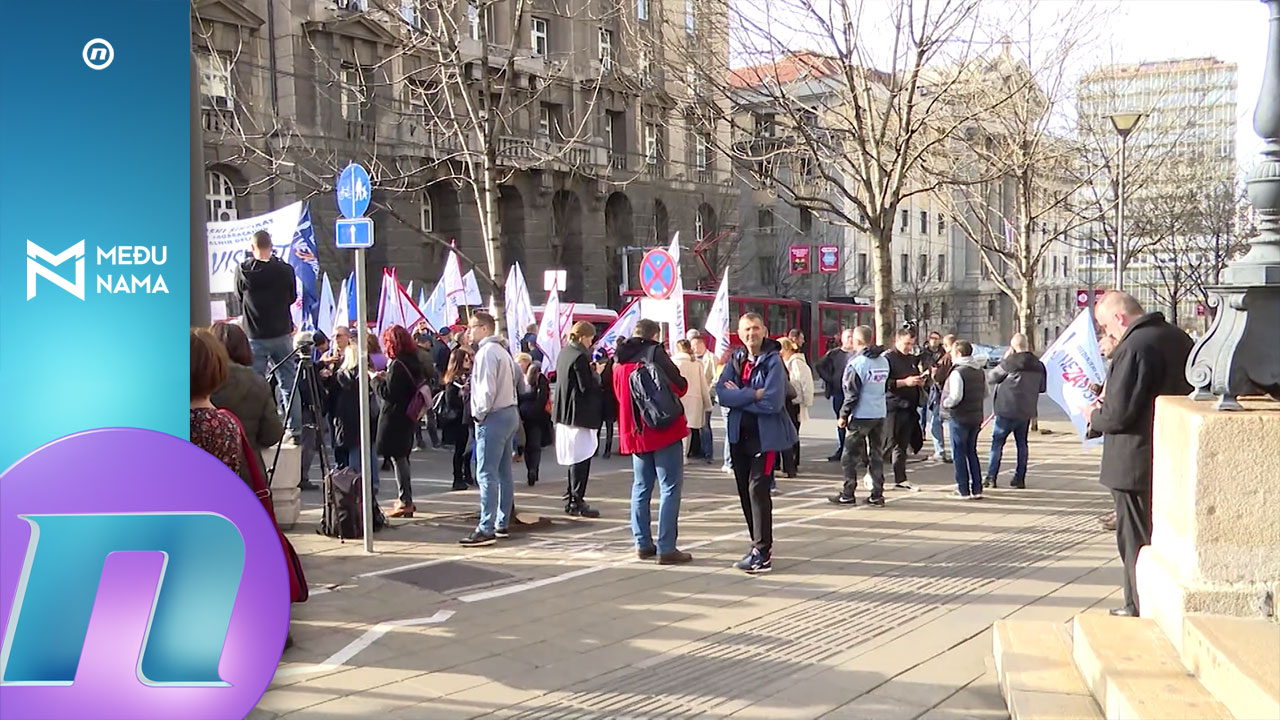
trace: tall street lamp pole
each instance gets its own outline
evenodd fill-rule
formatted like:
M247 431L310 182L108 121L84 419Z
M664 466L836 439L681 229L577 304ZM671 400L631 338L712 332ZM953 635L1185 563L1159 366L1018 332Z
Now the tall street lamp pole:
M1144 116L1140 113L1119 113L1108 116L1120 138L1119 173L1117 184L1117 203L1116 236L1114 266L1114 289L1124 291L1124 272L1126 251L1124 225L1126 157L1127 153L1127 138Z

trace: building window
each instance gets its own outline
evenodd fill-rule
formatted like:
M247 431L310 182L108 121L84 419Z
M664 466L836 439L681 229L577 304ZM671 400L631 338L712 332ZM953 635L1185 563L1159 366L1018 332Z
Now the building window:
M709 153L709 141L706 135L700 133L695 136L695 166L698 171L703 172L708 169Z
M209 171L207 175L207 188L206 197L208 222L223 222L237 220L238 216L234 186L226 176L216 171Z
M909 228L909 210L903 209L900 213L901 220L900 221L900 230L905 233Z
M919 211L919 232L923 235L927 235L929 227L928 220L928 211Z
M799 212L799 229L802 234L809 234L812 230L812 222L813 218L812 213L808 208L801 208Z
M495 19L494 8L492 4L487 4L482 10L476 5L477 0L472 0L468 5L467 13L471 40L481 40L481 15L483 15L483 30L486 40L492 42L495 36Z
M868 282L868 255L864 252L859 252L857 258L857 276L859 285L866 285Z
M931 312L932 308L930 302L925 302L923 305L922 319L926 321L930 320L932 314Z
M613 34L611 30L600 28L598 38L598 45L599 57L601 64L602 72L607 73L612 72L613 50Z
M546 104L542 104L539 109L538 131L540 136L546 138L550 137L552 124L552 112L550 106Z
M704 231L704 220L702 212L695 212L695 220L694 235L695 241L699 242L704 239L705 234Z
M549 24L547 19L535 17L531 19L531 47L534 55L544 57L548 55L549 47Z
M197 57L198 66L200 74L200 89L205 106L220 109L232 109L232 95L231 71L228 63L218 54L200 52Z
M420 227L423 232L432 232L434 229L434 210L432 200L428 191L423 191L420 196Z
M771 138L775 136L776 129L775 114L756 114L754 119L755 129L755 134L757 138Z
M648 48L642 47L639 52L638 70L641 86L648 87L652 86L654 74L652 57Z
M996 317L996 310L997 304L996 300L993 299L988 301L988 319L993 321Z
M350 65L344 65L340 72L340 98L342 118L347 121L363 121L363 112L366 104L364 80L360 68Z
M939 212L937 222L937 234L941 236L945 234L945 215Z
M646 21L649 19L649 13L648 0L636 0L637 4L636 6L637 12L637 20Z
M696 32L696 28L695 5L694 0L685 0L685 27L687 35L694 35Z
M773 234L774 230L774 216L772 211L768 209L759 209L757 213L757 228L760 233L765 234Z
M696 97L700 90L699 76L697 67L694 63L690 62L686 64L686 75L685 82L691 97Z
M1069 277L1068 266L1068 256L1063 256L1061 265L1062 269L1062 275L1064 278Z
M928 254L920 254L918 258L918 276L921 281L927 280L929 276L928 271Z
M948 316L948 304L944 300L941 304L939 319L941 321L945 321Z
M1047 348L1049 345L1049 328L1045 327L1043 330L1043 339L1042 348Z
M644 127L644 134L646 162L650 164L657 164L659 159L659 128L657 124L653 123L646 123Z
M901 282L905 283L909 282L909 256L906 254L900 254L900 276Z
M400 7L400 16L410 27L418 27L417 20L417 4L416 0L402 0Z
M936 259L936 276L938 281L941 282L945 280L945 254L939 253Z
M1058 275L1059 262L1059 258L1055 255L1052 259L1052 271L1054 276Z
M776 283L777 273L776 265L772 257L758 257L758 265L760 277L761 285L772 288Z

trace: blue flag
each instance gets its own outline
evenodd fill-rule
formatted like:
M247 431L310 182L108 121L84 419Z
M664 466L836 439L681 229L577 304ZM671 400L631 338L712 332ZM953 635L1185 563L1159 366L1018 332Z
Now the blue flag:
M302 288L303 303L302 312L304 326L317 327L317 314L319 307L319 271L315 233L311 220L308 204L304 206L286 259L293 268Z

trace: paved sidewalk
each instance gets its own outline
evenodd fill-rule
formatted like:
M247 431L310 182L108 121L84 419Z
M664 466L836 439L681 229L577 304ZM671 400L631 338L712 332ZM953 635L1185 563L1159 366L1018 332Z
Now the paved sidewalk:
M1042 422L1056 433L1033 436L1028 490L998 488L980 502L952 500L952 466L922 459L907 469L919 492L887 491L887 508L834 506L825 499L839 490L839 466L824 459L831 449L834 424L828 417L806 426L801 478L778 480L782 495L775 498L774 572L753 578L730 568L749 545L732 479L713 465L687 465L679 546L694 553L693 565L670 568L636 560L627 523L630 460L597 461L587 499L604 514L596 521L569 518L562 513L563 472L549 456L539 486L529 489L518 474L516 495L522 511L546 515L553 525L470 551L455 542L473 526L476 491L447 492L448 450L416 454L414 471L436 480L417 482L419 515L376 535L377 555L366 556L359 542L342 543L313 533L318 510L309 508L291 538L304 557L313 598L293 611L294 648L286 652L275 682L251 718L422 718L821 718L1007 718L991 667L991 623L1005 617L1062 620L1095 606L1105 607L1121 581L1113 538L1096 524L1110 500L1096 481L1098 453L1084 450L1065 422ZM1011 440L1005 454L1006 478L1014 456Z

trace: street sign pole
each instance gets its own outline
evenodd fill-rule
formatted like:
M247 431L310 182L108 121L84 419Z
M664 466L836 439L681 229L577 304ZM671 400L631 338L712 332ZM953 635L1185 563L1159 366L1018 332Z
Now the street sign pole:
M358 335L359 371L359 408L363 515L362 519L365 553L374 553L373 534L374 530L373 513L374 498L372 489L373 455L371 423L371 411L369 403L370 388L368 357L367 295L366 249L360 248L355 250L356 308Z

